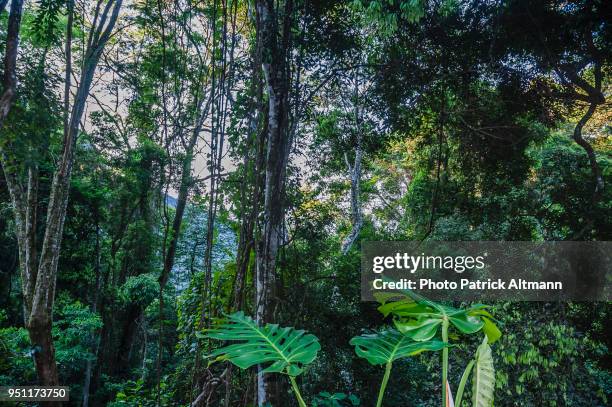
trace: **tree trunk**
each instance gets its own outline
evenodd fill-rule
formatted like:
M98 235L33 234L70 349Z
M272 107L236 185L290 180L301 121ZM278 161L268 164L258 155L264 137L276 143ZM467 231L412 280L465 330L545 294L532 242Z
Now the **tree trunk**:
M51 332L52 324L51 319L44 315L39 315L35 316L31 316L27 327L30 340L33 345L34 358L36 369L39 379L41 385L48 386L55 386L59 385L58 374L55 361L55 349L53 343Z
M44 235L39 258L36 241L36 213L38 205L38 178L36 165L31 165L27 171L27 187L21 186L19 173L9 165L15 160L10 157L10 151L1 151L2 163L14 210L20 258L21 277L24 297L24 318L34 350L34 357L37 373L41 384L50 385L57 384L58 380L53 343L51 333L52 315L60 247L68 199L68 194L77 137L85 104L100 55L111 34L123 0L110 0L104 8L97 27L93 27L89 39L77 92L67 124L64 129L63 149L60 160L52 181ZM4 90L0 102L0 120L4 121L14 97L16 81L15 72L18 34L22 4L21 0L16 0L11 3L5 60ZM70 81L70 72L66 72L66 82ZM71 69L69 60L66 68Z
M95 290L92 301L92 313L94 314L98 311L99 296L102 288L101 267L101 244L100 237L101 233L99 222L99 207L95 208L94 216L96 227L95 252ZM94 361L89 358L86 363L86 368L83 389L83 398L82 407L89 407L89 400L93 367ZM97 355L100 342L95 332L91 332L90 337L96 344L92 354Z
M163 289L166 285L173 267L178 243L180 236L180 230L189 194L193 183L191 173L191 168L193 163L194 151L200 129L197 125L188 144L182 166L182 171L176 208L172 224L171 237L167 251L164 256L164 266L161 274L159 278L160 289Z
M4 60L4 66L3 89L0 98L0 128L1 128L12 107L16 92L16 85L17 81L16 74L16 62L18 50L19 38L19 32L21 24L22 9L23 5L23 0L12 0L11 5L7 28L6 45ZM7 3L5 3L0 11L2 12Z
M358 237L363 225L363 215L360 195L361 172L363 152L362 140L363 138L363 131L361 127L361 118L359 96L359 70L356 70L354 92L354 122L356 138L355 155L352 166L345 153L345 159L351 184L351 188L350 192L351 198L351 207L352 229L348 236L343 241L341 250L343 255L346 255Z
M271 0L256 0L257 26L264 51L262 64L268 95L268 109L267 144L265 168L262 235L258 245L256 260L256 308L255 319L260 324L272 322L276 300L276 259L280 243L284 218L284 198L286 171L290 149L289 131L289 100L290 78L288 62L289 50L289 41L291 34L292 0L278 3ZM258 376L258 400L259 406L269 402L274 405L279 403L274 398L277 386L273 382L275 375L263 375L260 366ZM279 30L279 19L283 24Z
M589 142L583 138L582 132L584 127L594 114L598 106L606 103L605 95L602 91L602 83L603 77L601 63L596 59L593 64L594 87L579 76L579 72L565 71L565 73L573 85L581 89L588 95L589 105L586 111L577 123L574 129L572 136L573 140L586 152L591 170L593 189L588 216L589 217L582 229L575 234L571 236L571 240L579 240L594 227L594 220L591 216L603 194L604 186L604 179L598 163L595 151ZM591 36L589 47L594 49Z
M257 216L260 210L260 200L264 160L265 160L265 142L267 131L267 114L263 110L262 102L263 94L261 72L261 66L262 50L260 38L258 33L254 47L251 86L253 97L250 108L249 126L243 164L245 174L241 186L240 215L241 221L236 260L236 275L233 296L233 308L240 311L243 306L245 285L252 252L255 248L255 228L257 221Z
M27 326L29 331L33 331L30 336L38 340L32 344L42 346L41 353L35 353L38 376L44 381L48 373L56 370L51 334L51 324L58 262L68 199L68 194L74 159L74 151L76 147L76 141L86 101L97 65L103 49L110 36L118 15L122 0L116 0L111 15L109 16L112 1L108 2L101 19L101 25L109 19L106 27L100 26L94 29L91 45L86 52L84 64L71 113L68 128L64 129L63 151L59 165L54 175L51 189L45 230L37 273L29 320Z
M236 265L236 277L233 296L234 296L233 307L236 310L242 310L244 301L244 291L246 284L247 274L251 260L251 254L255 247L257 215L260 209L260 201L262 178L263 173L262 168L265 156L264 144L265 142L265 131L260 131L257 135L255 153L255 161L250 168L253 185L250 193L243 191L241 200L242 204L242 215L238 249L237 250ZM248 167L245 171L249 171Z
M350 233L344 240L342 244L342 254L346 255L356 240L363 226L363 215L361 205L360 193L361 167L363 152L360 141L355 148L355 158L352 166L349 166L349 173L351 185L351 189L350 193L351 197L351 206L352 228Z

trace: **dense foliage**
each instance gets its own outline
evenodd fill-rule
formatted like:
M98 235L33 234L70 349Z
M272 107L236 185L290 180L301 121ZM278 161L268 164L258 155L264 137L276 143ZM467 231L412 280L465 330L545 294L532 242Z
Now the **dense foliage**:
M461 386L463 405L494 406L605 406L612 398L610 303L497 302L485 309L476 304L414 302L360 302L360 242L378 240L612 240L612 150L610 80L612 65L612 2L601 0L397 0L320 1L316 0L68 0L0 1L0 47L3 57L0 120L0 385L60 384L70 386L71 406L251 406L255 405L372 406L439 406L447 390L442 384L447 377L454 396ZM268 337L281 343L294 340L304 348L270 349Z

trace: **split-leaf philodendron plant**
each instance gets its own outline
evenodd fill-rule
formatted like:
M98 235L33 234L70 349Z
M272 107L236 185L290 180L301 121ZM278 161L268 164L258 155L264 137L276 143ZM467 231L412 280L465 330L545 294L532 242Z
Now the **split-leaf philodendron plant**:
M491 344L500 338L501 334L486 306L479 304L464 308L455 308L435 303L411 292L402 294L389 294L377 297L381 303L379 310L385 317L392 316L395 328L389 328L355 337L350 342L358 356L367 360L370 364L384 366L385 371L378 395L376 406L381 407L393 364L397 360L428 351L442 351L442 407L461 407L465 386L472 375L472 406L477 407L492 407L495 381ZM216 350L208 356L213 361L229 361L243 370L259 364L265 373L279 373L287 376L300 407L307 407L295 380L316 357L320 347L317 337L302 330L270 324L261 327L252 319L240 312L230 315L214 328L206 331L205 337L234 343ZM448 370L449 334L450 328L467 335L483 332L483 340L465 369L457 389L456 398L452 400L451 387L447 380Z

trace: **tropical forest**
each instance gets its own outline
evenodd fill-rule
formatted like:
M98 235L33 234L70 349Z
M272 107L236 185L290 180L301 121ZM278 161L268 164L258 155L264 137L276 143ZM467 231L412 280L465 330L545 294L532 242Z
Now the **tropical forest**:
M367 242L606 242L612 240L612 1L599 0L0 0L0 404L9 406L416 407L606 406L612 404L611 301L434 300L409 290L362 301L362 246Z

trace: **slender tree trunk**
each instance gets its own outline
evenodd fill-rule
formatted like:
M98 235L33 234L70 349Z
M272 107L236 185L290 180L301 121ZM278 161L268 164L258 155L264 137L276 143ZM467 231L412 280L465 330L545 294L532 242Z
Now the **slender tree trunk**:
M246 282L251 264L251 255L255 248L257 218L260 208L260 200L262 180L262 168L265 157L265 138L267 130L265 116L261 115L263 109L261 108L263 94L261 68L262 47L258 31L255 30L255 43L252 49L252 64L251 69L252 73L250 87L252 97L249 112L249 121L246 138L246 145L243 158L243 169L244 173L240 189L240 223L239 240L236 255L236 272L233 287L233 301L228 302L227 309L228 314L234 310L242 310L244 305ZM224 406L229 407L231 402L233 365L229 364L227 368ZM264 123L262 128L262 118Z
M261 202L260 202L262 178L262 167L265 155L264 144L265 132L261 131L257 134L255 154L255 161L250 167L251 174L253 184L250 195L246 190L243 194L243 212L241 222L240 234L236 262L236 280L234 285L233 302L232 307L236 310L242 310L244 303L244 292L246 285L247 275L251 261L251 254L255 248L256 230L257 216L259 212Z
M99 300L99 294L101 290L101 252L100 237L99 214L98 208L96 208L94 216L96 224L95 262L95 290L92 301L92 313L96 313ZM83 400L82 407L89 407L89 400L92 374L94 361L88 358L86 365L85 375L83 387ZM95 356L98 350L99 342L96 332L91 332L90 336L91 340L96 342L96 345L92 351Z
M361 202L361 192L360 188L362 167L363 149L362 141L363 137L363 131L361 127L361 119L359 95L359 77L358 70L356 70L354 93L354 122L356 137L355 153L353 164L351 165L346 154L345 159L351 183L351 207L352 229L348 236L344 240L342 244L342 253L346 255L360 234L363 225L363 214Z
M21 25L21 20L23 4L23 0L13 0L11 3L7 28L6 44L4 60L4 72L2 93L0 96L0 128L1 128L12 107L15 98L17 81L16 74L16 67L19 39L19 32ZM0 12L4 10L6 3L4 3Z
M598 163L595 151L589 142L583 138L582 132L584 127L596 111L599 105L606 103L605 95L602 91L602 85L603 75L600 61L595 61L593 69L594 77L594 86L592 86L583 79L575 72L566 72L572 83L588 94L589 105L586 111L577 123L572 134L572 138L579 146L583 148L588 158L591 171L593 190L591 198L590 207L588 213L589 217L582 229L570 237L573 240L577 240L592 229L594 225L593 212L602 196L604 188L604 180L603 175ZM591 39L590 48L595 49Z
M361 170L363 151L361 143L361 134L359 134L357 144L355 148L355 157L352 167L350 164L347 157L347 162L351 185L350 196L351 194L351 208L352 228L350 233L344 240L342 244L342 254L346 255L354 243L356 241L363 226L363 215L360 196Z
M163 289L167 283L174 264L178 242L180 237L181 227L188 198L193 183L191 173L191 169L194 157L194 150L199 132L199 127L193 133L189 141L182 165L181 179L179 189L179 193L177 199L177 203L174 215L170 234L171 238L166 252L164 258L164 266L161 274L159 278L160 289Z
M233 308L240 311L243 307L244 296L247 274L251 260L251 254L255 247L255 228L260 207L260 200L262 180L262 169L265 158L265 141L267 130L266 114L261 114L263 109L262 104L263 94L261 72L261 62L262 52L260 38L257 31L253 55L251 87L253 96L251 103L248 132L243 164L245 174L241 187L241 209L240 213L241 221L236 261L236 276L233 297ZM260 123L263 118L263 129Z
M592 102L585 113L575 126L573 136L574 141L584 149L587 155L591 169L591 172L593 180L593 193L592 200L594 205L599 200L604 188L604 182L600 167L597 162L595 151L588 141L583 138L582 133L583 128L595 112L598 104Z
M438 140L438 144L436 162L436 181L432 195L430 210L430 215L428 225L428 229L425 235L422 239L423 240L432 233L435 225L435 220L438 202L438 198L441 180L441 172L443 160L443 151L445 122L446 120L445 105L443 105L441 111L439 119Z
M257 25L261 38L264 53L262 67L267 88L268 100L267 117L268 117L263 206L263 221L262 234L256 255L256 321L261 324L273 321L276 298L276 263L282 232L284 217L284 198L286 171L290 149L289 124L289 100L290 78L288 62L292 20L292 1L276 2L272 0L256 0ZM274 398L277 387L273 381L275 375L263 375L260 366L258 376L258 405L267 403L278 404Z
M141 373L141 380L144 382L146 378L146 361L147 355L148 337L146 319L142 318L141 322L143 331L143 352L142 356Z

